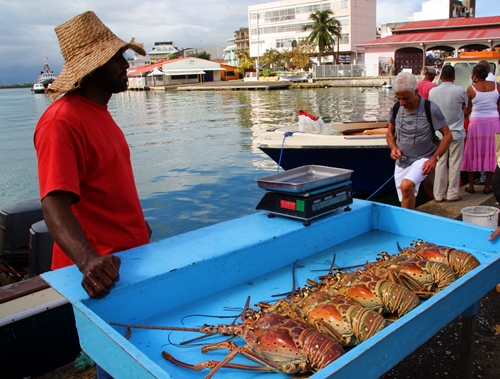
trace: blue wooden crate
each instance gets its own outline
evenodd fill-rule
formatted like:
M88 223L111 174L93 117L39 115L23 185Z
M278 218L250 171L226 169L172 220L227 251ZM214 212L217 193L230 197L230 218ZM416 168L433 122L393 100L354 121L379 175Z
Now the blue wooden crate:
M334 256L337 268L373 261L381 251L397 254L397 243L406 247L417 238L471 252L480 260L481 265L373 337L353 349L310 378L378 378L459 315L470 308L500 281L500 259L497 242L487 242L491 229L387 205L355 199L350 211L339 210L313 221L308 228L299 221L282 217L270 218L263 212L204 228L120 253L122 261L120 281L105 299L91 300L80 286L81 274L74 266L43 274L43 278L73 304L81 345L84 351L115 378L204 378L208 370L197 372L176 366L162 358L161 352L165 350L181 361L193 364L208 360L221 360L227 351L216 351L201 355L200 347L179 347L174 344L200 335L196 333L133 329L129 340L125 339L125 328L109 326L108 322L150 325L189 326L198 327L204 324L231 323L227 320L194 315L236 315L239 311L226 309L243 307L247 297L251 295L251 303L274 300L271 295L291 291L293 264L298 260L295 271L296 285L303 285L307 279L326 273ZM290 377L283 374L244 372L223 368L216 374L216 378ZM237 357L233 362L250 363L246 358ZM223 340L211 337L210 342Z

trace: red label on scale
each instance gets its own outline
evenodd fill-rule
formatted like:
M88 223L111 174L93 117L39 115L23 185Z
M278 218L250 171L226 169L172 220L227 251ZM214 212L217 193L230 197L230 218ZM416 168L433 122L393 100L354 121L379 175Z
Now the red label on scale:
M280 208L291 210L296 210L296 205L294 201L280 200Z

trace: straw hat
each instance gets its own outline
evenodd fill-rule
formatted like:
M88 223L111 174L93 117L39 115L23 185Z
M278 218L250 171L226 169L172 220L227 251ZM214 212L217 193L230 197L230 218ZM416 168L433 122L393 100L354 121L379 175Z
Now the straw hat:
M50 86L49 91L54 98L61 94L74 90L80 87L80 83L85 76L106 63L122 48L129 48L141 55L146 55L143 44L137 43L133 39L128 43L119 38L107 27L102 22L92 11L87 11L56 27L55 30L65 62L63 69L57 78Z

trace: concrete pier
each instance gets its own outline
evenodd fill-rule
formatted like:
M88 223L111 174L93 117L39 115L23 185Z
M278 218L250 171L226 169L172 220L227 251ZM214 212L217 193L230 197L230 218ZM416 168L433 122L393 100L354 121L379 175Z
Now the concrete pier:
M442 203L438 203L432 200L418 207L417 210L426 213L457 220L462 220L462 215L461 210L466 207L473 206L479 206L481 205L486 206L499 207L499 204L497 203L493 193L487 194L483 193L484 185L475 185L475 194L470 194L465 192L466 184L459 189L459 194L462 198L462 201L451 202L443 201Z

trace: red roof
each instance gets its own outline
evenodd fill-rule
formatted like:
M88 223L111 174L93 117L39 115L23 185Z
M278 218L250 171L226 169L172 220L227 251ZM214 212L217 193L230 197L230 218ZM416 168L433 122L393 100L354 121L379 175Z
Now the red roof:
M360 45L380 45L397 44L420 43L437 43L442 42L465 41L477 40L500 39L500 26L495 28L472 30L447 30L437 31L433 30L425 32L417 32L400 34L396 34L386 37L366 42Z
M140 66L137 67L128 71L127 75L131 76L132 75L136 75L154 70L155 68L159 68L163 67L164 64L169 63L176 61L187 59L189 59L185 57L180 57L182 58L171 59L158 62L153 64Z
M491 17L469 18L455 18L439 20L435 20L417 21L409 23L398 28L393 32L397 33L405 31L415 30L419 30L431 28L449 28L492 27L498 26L500 23L500 16L493 16Z
M500 39L500 16L493 17L471 18L461 18L440 20L422 21L412 22L400 27L393 31L394 35L369 41L362 44L359 46L374 45L413 44L417 43L434 44L436 43L462 41L475 42L495 39L496 40Z

